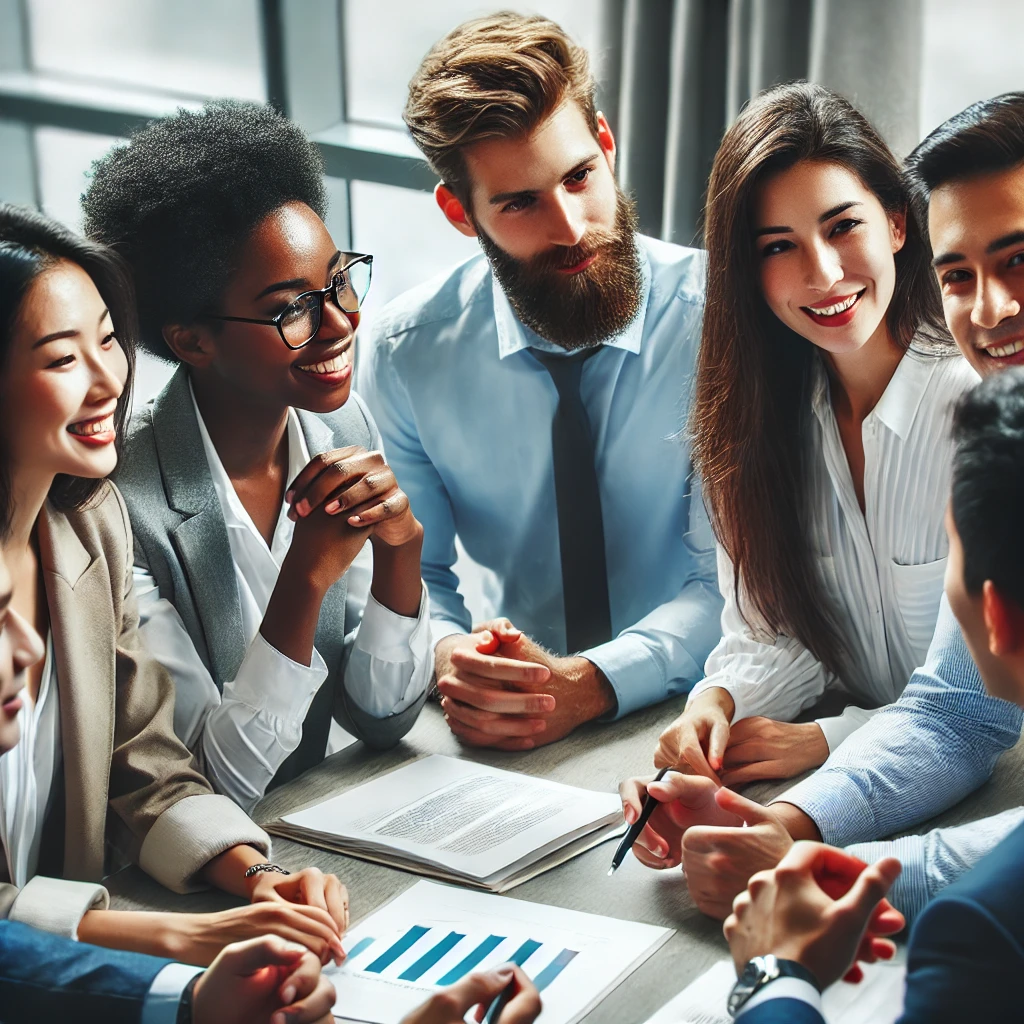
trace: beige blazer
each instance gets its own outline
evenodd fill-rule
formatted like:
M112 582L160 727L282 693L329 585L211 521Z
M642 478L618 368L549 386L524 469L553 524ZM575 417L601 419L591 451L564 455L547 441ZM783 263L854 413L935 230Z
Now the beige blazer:
M269 853L270 838L230 800L214 793L173 731L173 684L168 674L141 645L132 579L133 543L129 520L120 493L109 481L85 511L62 513L47 505L39 519L40 552L56 662L63 760L64 831L62 879L98 883L113 857L134 861L161 883L181 893L201 887L195 876L214 856L241 842ZM21 892L9 884L5 857L0 865L0 914L48 927L39 912L57 917L48 930L66 932L97 899L97 886L87 886L91 902L80 907L86 892L55 879L35 878ZM54 860L54 850L43 849L40 860Z

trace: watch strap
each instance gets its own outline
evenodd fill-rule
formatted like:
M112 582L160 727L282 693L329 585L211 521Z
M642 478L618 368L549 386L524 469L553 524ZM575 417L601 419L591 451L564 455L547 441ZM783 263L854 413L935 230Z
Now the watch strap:
M176 1020L176 1024L192 1024L193 1016L193 1008L194 990L202 972L200 972L192 977L183 990L179 1004Z

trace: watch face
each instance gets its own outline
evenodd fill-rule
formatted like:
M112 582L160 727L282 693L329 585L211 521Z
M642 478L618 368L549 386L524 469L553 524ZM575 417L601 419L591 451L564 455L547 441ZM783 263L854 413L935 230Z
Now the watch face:
M774 956L770 955L765 957L756 957L748 961L733 988L728 1001L728 1012L734 1017L756 991L767 981L778 975L778 965Z

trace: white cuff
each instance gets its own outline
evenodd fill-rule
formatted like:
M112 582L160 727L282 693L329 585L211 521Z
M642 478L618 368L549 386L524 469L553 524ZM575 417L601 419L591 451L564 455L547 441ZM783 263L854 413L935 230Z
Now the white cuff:
M806 980L793 977L782 977L768 983L747 1002L736 1016L737 1020L741 1019L746 1013L762 1003L775 999L785 998L794 999L809 1004L824 1017L821 995L815 987Z
M198 974L203 972L203 968L177 963L170 963L156 975L144 1000L139 1024L176 1024L182 996L189 982Z
M102 885L41 876L35 876L20 890L10 909L9 920L16 921L50 933L77 940L77 928L83 916L90 910L104 910L109 906L109 894Z
M449 620L434 618L430 622L430 637L431 645L434 649L438 643L450 636L455 635L468 635L467 630L462 626Z
M258 631L245 655L234 680L224 684L222 699L236 701L258 712L262 712L279 719L304 721L312 700L327 677L329 669L314 646L310 667L292 660L267 642Z
M819 726L826 740L830 755L851 735L864 725L880 709L870 710L851 705L846 707L841 715L816 720L815 724Z
M210 860L237 845L251 845L269 858L270 852L270 838L229 797L213 794L203 794L184 798L172 805L158 817L146 836L141 848L138 861L139 867L171 890L181 894L206 887L197 876Z
M369 593L356 638L354 646L370 655L374 660L403 663L411 660L416 635L430 629L428 596L426 587L421 581L421 598L416 617L402 616L381 604Z

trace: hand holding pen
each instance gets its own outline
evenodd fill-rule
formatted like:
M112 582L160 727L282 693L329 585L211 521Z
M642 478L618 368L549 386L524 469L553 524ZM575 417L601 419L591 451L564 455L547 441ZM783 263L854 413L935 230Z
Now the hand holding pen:
M513 964L503 964L492 970L471 974L458 983L438 992L404 1019L401 1024L462 1024L467 1012L475 1006L474 1020L483 1024L532 1024L540 1014L541 1004L538 992L522 968Z

